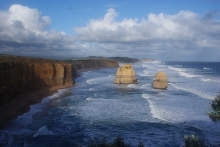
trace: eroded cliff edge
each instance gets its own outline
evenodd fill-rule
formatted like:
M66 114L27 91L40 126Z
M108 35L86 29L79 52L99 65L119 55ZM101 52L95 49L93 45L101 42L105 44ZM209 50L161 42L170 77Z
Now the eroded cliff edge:
M18 56L4 55L0 55L0 107L5 103L6 103L17 96L31 91L44 88L48 88L56 86L72 86L75 78L77 74L77 71L82 70L87 70L96 68L113 67L117 67L118 63L115 61L98 59L94 59L70 61L65 61L53 60L37 58L24 57Z

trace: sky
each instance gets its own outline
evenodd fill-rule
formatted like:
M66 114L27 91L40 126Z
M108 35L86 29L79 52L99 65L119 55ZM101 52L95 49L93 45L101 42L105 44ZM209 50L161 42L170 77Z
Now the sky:
M0 54L5 54L55 58L59 59L92 56L100 56L113 57L117 56L139 58L150 58L165 61L220 61L220 0L119 0L43 0L0 0Z

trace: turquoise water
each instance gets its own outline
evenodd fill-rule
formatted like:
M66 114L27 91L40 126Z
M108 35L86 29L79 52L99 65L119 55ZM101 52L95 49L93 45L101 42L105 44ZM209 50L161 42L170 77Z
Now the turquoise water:
M220 143L220 124L213 123L208 117L206 113L210 108L209 104L216 96L220 91L220 63L172 62L162 62L156 61L152 62L145 62L133 64L139 84L119 85L113 84L117 68L113 68L90 71L81 73L81 77L76 79L77 86L61 90L52 96L45 98L41 103L31 106L31 110L10 123L5 129L0 132L0 145L17 147L26 146L42 147L55 146L77 146L81 145L86 146L91 139L99 139L104 136L111 141L120 134L125 140L128 143L135 146L141 141L146 146L158 147L171 146L179 147L184 145L184 135L189 135L194 134L216 145ZM152 83L154 76L159 71L165 71L168 77L169 85L167 90L157 90L152 88Z

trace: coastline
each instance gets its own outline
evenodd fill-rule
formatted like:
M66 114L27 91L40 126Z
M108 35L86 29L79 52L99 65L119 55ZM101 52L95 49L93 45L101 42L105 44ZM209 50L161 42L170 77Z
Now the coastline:
M43 98L50 96L57 92L59 88L60 89L71 87L75 84L74 79L80 76L80 72L95 70L103 68L109 68L118 66L118 62L104 59L83 59L75 61L69 60L58 60L38 58L21 56L17 56L2 54L0 54L0 92L0 130L6 126L10 120L14 120L19 116L30 110L30 106L37 103L41 102Z
M18 96L2 106L1 108L0 106L0 130L4 128L5 124L6 126L8 122L15 119L19 116L29 111L30 110L30 106L41 102L44 98L52 95L57 92L58 92L59 89L63 89L68 88L74 86L74 85L70 86L58 86L41 89L36 90L28 92L24 94Z
M69 86L58 86L41 89L34 90L18 96L15 98L14 98L5 104L1 107L0 108L0 130L4 129L4 126L8 124L7 123L14 119L18 118L18 116L22 115L30 110L30 106L41 102L43 99L54 94L54 93L58 92L59 89L63 89L71 87L75 85L74 83L73 85ZM93 68L83 69L77 70L77 74L75 78L81 76L81 72L84 72L89 71L102 69L107 67L98 67L100 68ZM109 68L116 68L114 67L108 67Z

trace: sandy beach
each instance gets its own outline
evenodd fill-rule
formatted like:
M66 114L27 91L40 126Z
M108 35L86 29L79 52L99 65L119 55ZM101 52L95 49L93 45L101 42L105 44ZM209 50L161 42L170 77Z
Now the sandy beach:
M30 110L30 106L34 104L39 103L43 100L42 99L48 96L50 96L57 92L58 92L59 89L62 89L70 87L71 86L58 86L54 87L35 90L18 96L11 100L7 103L3 105L0 109L0 129L3 129L6 124L11 120L16 119L17 117Z

